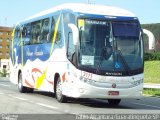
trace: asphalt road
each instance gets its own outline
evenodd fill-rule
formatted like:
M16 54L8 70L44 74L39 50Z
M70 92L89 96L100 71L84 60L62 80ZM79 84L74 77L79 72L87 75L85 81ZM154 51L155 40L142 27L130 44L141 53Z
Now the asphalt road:
M30 120L34 118L34 120L41 120L45 119L46 120L50 119L50 118L59 120L61 119L65 120L80 119L90 119L86 116L81 116L79 115L87 114L91 115L96 114L101 114L99 115L106 114L112 114L116 115L123 114L143 114L147 115L151 114L153 118L160 119L160 98L143 96L145 97L139 100L122 100L120 104L117 106L110 106L106 100L88 99L89 100L79 99L74 99L70 101L67 103L58 103L55 98L53 93L48 93L40 91L35 91L34 93L30 93L22 94L18 92L17 86L14 85L7 80L9 79L0 78L0 119L6 120L5 118L9 117L10 118L15 118L15 120L26 119ZM91 117L96 117L98 118L95 119L100 119L96 115Z

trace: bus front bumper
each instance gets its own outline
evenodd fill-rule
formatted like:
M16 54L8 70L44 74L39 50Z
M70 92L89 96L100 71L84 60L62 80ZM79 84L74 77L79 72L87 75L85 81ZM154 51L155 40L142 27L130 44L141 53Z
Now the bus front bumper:
M143 95L143 84L141 84L137 86L129 88L108 88L96 87L89 84L83 83L84 84L80 83L82 84L77 84L71 85L69 89L68 88L63 90L63 94L69 97L78 98L95 98L112 99L121 99L125 98L130 99L128 98L134 99L138 99L142 97Z

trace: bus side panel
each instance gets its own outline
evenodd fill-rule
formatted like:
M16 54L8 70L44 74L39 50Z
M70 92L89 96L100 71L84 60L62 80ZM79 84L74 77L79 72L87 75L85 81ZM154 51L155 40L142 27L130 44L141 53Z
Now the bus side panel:
M53 92L54 83L54 79L55 73L59 73L61 77L66 69L66 68L63 67L66 66L65 59L65 51L63 48L59 48L56 44L52 54L50 55L50 49L51 44L43 44L41 45L36 45L28 46L24 47L24 61L23 74L23 78L24 86L31 88L33 88L45 91L49 91Z
M30 45L24 46L24 53L23 55L24 59L23 64L24 64L23 68L23 72L22 76L23 78L24 86L31 88L34 88L39 89L39 88L43 82L46 76L47 68L48 61L50 53L50 49L49 49L51 45L49 44L37 44L33 45Z
M22 66L21 63L21 47L19 46L15 46L12 48L10 48L10 81L15 84L18 84L18 75L19 69L20 71Z

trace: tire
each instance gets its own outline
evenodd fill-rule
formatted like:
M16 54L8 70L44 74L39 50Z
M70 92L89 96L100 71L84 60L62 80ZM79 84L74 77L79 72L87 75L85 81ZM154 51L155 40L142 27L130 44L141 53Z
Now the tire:
M109 106L110 105L118 105L121 101L121 99L108 99Z
M63 103L67 102L67 97L66 96L62 94L62 87L61 82L59 76L58 79L56 83L56 87L55 92L56 98L58 102Z
M32 88L28 88L27 86L26 91L28 93L33 93L34 89Z
M18 79L18 89L20 93L33 93L34 89L32 88L30 88L23 86L22 77L22 73L20 73Z
M23 86L22 77L22 73L20 73L18 77L18 89L20 93L25 93L27 90L27 88Z

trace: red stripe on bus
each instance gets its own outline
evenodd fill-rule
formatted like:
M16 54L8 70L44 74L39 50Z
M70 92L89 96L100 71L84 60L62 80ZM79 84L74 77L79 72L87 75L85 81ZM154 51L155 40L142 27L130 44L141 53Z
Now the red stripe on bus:
M39 69L35 68L32 69L32 74L34 72L38 72L42 74L42 73Z
M35 80L33 75L32 73L32 78L35 84Z
M65 79L65 74L66 74L65 72L62 76L62 80L64 83Z
M34 88L34 85L31 85L25 78L25 82L27 85L28 86L31 88Z
M49 83L53 85L55 83L53 81L49 81L47 80Z

